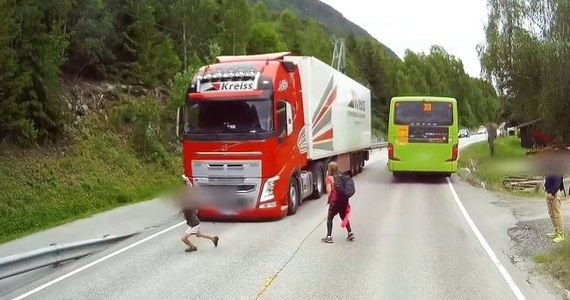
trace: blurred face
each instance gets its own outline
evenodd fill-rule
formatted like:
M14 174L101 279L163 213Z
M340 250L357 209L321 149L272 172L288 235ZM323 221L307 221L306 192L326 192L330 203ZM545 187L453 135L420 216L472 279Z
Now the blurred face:
M200 203L200 195L198 190L197 189L190 186L186 186L183 190L181 194L180 201L181 208L197 208Z

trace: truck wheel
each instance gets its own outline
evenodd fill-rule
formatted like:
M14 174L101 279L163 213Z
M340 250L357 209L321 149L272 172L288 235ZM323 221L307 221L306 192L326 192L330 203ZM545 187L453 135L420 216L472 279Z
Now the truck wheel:
M359 154L358 157L357 173L360 174L362 172L364 165L364 159L362 154Z
M352 177L356 175L357 174L356 161L356 157L353 152L350 157L350 176Z
M310 167L310 170L313 176L314 180L313 185L314 183L314 190L310 197L313 199L319 199L324 192L325 192L324 175L323 165L320 163L316 163Z
M291 177L288 189L287 197L288 201L288 210L287 214L292 215L296 214L299 202L299 196L300 198L297 180L296 181L295 177Z

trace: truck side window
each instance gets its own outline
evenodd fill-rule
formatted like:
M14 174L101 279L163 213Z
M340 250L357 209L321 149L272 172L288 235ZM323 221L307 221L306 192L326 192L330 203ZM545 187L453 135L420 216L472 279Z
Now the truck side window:
M286 105L286 101L280 99L277 103L277 123L278 135L281 135L287 128L287 122Z

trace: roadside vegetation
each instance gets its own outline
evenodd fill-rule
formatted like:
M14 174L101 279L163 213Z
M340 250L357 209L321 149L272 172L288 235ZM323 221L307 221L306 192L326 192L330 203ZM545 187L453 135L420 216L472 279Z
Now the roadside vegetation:
M486 26L486 41L479 48L482 69L486 78L493 81L502 100L502 121L507 121L510 126L541 119L535 125L545 134L562 139L566 144L570 144L570 120L567 113L568 100L570 73L570 52L568 48L570 17L570 2L561 0L546 1L542 0L487 0L489 17Z
M460 173L466 180L472 184L479 185L484 184L485 188L495 191L504 192L519 196L535 196L539 195L540 188L530 191L522 191L506 188L503 182L506 178L505 174L496 171L494 167L499 163L505 162L518 159L523 159L526 157L527 149L522 148L520 144L520 138L513 136L507 137L498 137L495 141L495 155L491 156L487 141L478 142L470 145L461 150L459 157L459 167L464 169ZM469 170L467 175L464 170Z
M565 287L565 288L570 290L570 243L565 242L558 246L548 253L536 256L534 260L539 264L541 270L543 270L549 273Z
M115 207L151 198L178 183L182 171L180 154L174 147L166 148L159 142L161 138L145 132L150 125L157 121L156 114L159 110L154 99L139 98L136 103L126 98L111 107L104 115L94 114L87 116L80 129L74 131L74 139L61 143L56 147L49 145L23 151L16 147L3 147L0 157L0 234L0 243L4 242L49 226L53 226Z

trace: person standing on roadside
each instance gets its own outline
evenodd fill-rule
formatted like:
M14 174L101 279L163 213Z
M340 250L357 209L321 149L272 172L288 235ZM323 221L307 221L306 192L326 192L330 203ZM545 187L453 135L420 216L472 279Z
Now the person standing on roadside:
M562 211L562 194L564 192L563 175L547 175L545 178L545 184L544 184L546 195L546 199L548 211L554 230L555 231L547 234L553 241L557 243L561 242L565 240L564 231L564 221Z
M218 246L219 238L218 236L212 236L205 234L200 231L200 221L197 215L197 211L199 204L198 195L192 186L189 179L183 175L186 185L182 198L182 211L188 227L187 228L185 234L180 240L189 247L184 252L192 252L197 251L197 247L190 242L190 237L194 235L199 238L210 239L216 248Z
M332 234L332 225L334 217L338 214L343 221L344 224L348 233L347 240L349 241L353 241L355 237L351 229L350 223L348 220L348 216L350 212L349 198L354 194L354 183L349 176L341 174L338 170L338 164L335 162L330 162L328 166L327 175L325 182L327 193L329 194L327 203L329 206L327 218L327 236L321 239L322 242L329 243L333 243Z

